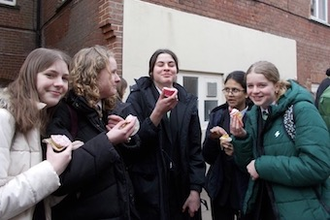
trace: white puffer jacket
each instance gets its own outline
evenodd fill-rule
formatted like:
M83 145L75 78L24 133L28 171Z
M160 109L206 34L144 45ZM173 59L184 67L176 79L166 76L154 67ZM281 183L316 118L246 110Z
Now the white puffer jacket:
M56 190L60 186L59 179L51 164L47 161L42 161L42 156L40 138L40 134L38 130L34 129L25 134L15 131L15 120L12 114L6 108L8 105L8 98L2 93L0 93L0 220L15 219L24 219L28 220L32 219L35 205ZM46 212L50 210L47 206Z

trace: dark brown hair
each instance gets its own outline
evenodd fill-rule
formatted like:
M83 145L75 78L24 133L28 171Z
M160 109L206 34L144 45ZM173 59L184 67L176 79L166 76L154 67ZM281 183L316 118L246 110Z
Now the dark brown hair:
M178 72L179 72L178 59L175 53L168 49L157 49L152 55L149 61L149 76L152 77L152 73L156 63L156 61L159 55L165 53L165 54L169 54L173 59L176 65L177 71Z

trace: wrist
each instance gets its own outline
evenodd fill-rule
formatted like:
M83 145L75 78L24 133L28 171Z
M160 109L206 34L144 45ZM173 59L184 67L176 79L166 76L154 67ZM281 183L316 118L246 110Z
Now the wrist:
M235 135L236 138L241 139L245 139L247 136L247 132L244 130L241 131Z

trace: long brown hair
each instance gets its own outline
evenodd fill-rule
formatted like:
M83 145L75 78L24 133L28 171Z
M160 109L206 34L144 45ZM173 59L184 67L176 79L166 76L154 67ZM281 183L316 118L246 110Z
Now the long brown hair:
M16 129L24 134L33 128L39 128L43 131L46 126L47 121L48 117L47 116L46 109L39 111L37 104L40 101L37 89L37 74L47 69L52 65L58 60L63 60L68 66L70 61L70 57L65 53L59 50L43 48L39 48L32 51L26 58L19 72L17 79L8 85L7 90L10 97L10 105L8 110L12 113L15 119L16 123Z
M122 100L123 100L124 95L125 91L126 90L128 85L126 80L121 76L120 77L120 83L117 84L117 94L119 99Z
M100 71L108 67L111 74L109 58L113 57L113 53L107 48L103 46L95 45L97 46L82 49L75 54L70 65L70 73L69 77L70 81L70 85L75 93L80 96L85 97L90 107L95 108L97 104L100 100L100 94L97 82L97 77ZM115 93L112 97L104 99L104 106L105 110L111 110L115 107L116 96Z

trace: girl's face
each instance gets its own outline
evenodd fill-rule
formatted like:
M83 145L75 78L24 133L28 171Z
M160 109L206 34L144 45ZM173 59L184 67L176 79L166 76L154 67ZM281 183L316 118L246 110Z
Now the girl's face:
M164 53L163 53L159 55L158 56L152 73L154 82L158 88L162 89L164 87L172 87L174 80L175 82L177 71L177 67L175 62L171 55Z
M260 106L265 109L269 107L275 100L276 102L276 95L275 93L277 89L277 85L267 79L266 78L263 74L257 74L253 72L247 74L246 80L247 86L247 93L250 98L254 103L255 105Z
M237 82L233 79L229 79L225 84L223 89L226 100L228 104L231 108L235 108L241 111L242 110L246 107L246 101L247 95L243 87Z
M37 74L37 80L36 84L40 102L44 103L49 107L55 106L60 100L64 96L68 89L68 83L69 73L67 64L62 60L56 60L50 67L43 71Z
M110 68L105 68L98 74L98 78L97 81L101 99L110 97L116 94L117 92L117 88L116 90L117 85L120 81L120 78L117 73L117 65L116 60L112 57L110 57L109 60L110 64Z

